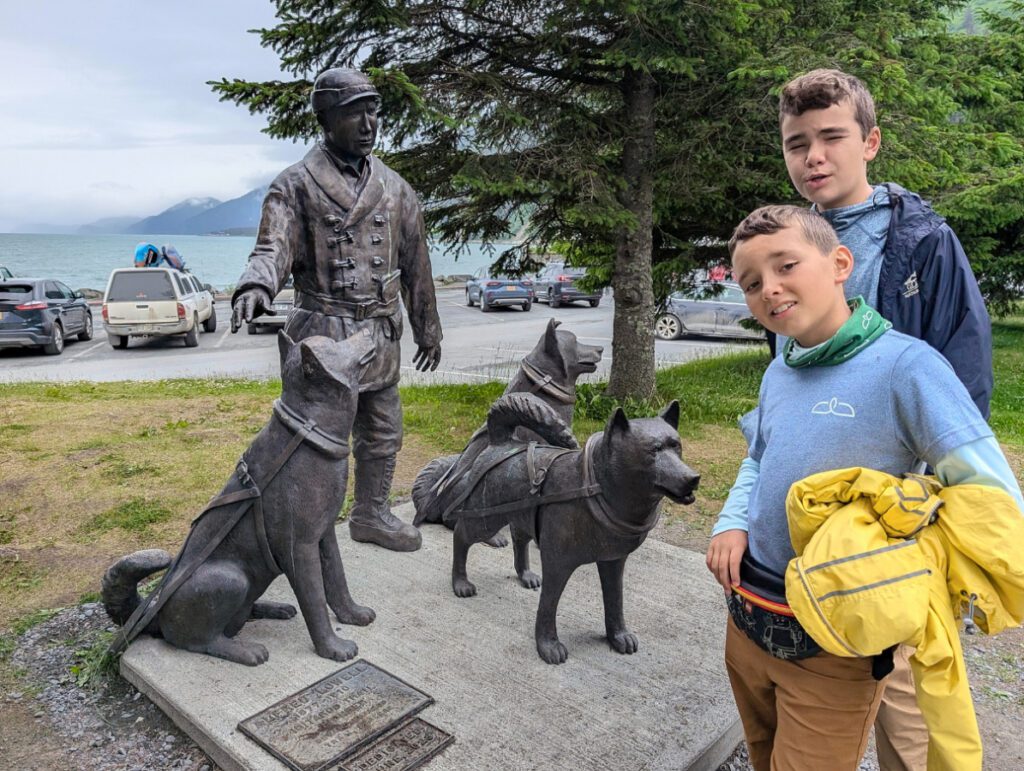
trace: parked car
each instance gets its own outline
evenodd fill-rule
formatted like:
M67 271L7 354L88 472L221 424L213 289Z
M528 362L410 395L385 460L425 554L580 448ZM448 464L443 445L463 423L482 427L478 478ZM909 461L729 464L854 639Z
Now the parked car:
M581 291L576 287L575 282L586 274L586 268L566 267L563 262L550 263L536 275L536 299L548 303L550 307L555 308L559 307L563 304L578 301L588 301L591 307L598 307L602 295L601 291L589 293Z
M490 312L495 306L510 305L520 305L523 311L530 311L534 300L534 282L528 278L511 278L499 275L492 275L487 268L480 268L466 284L466 304L471 307L478 303L482 312Z
M186 347L197 347L200 327L207 332L216 331L217 317L211 292L190 273L170 268L133 268L115 269L111 274L104 295L102 310L103 323L113 348L127 348L129 337L183 335Z
M4 265L0 265L0 280L5 280L14 277L12 272Z
M45 354L56 355L63 352L66 338L75 335L84 342L93 338L93 321L91 311L81 292L72 290L59 281L35 278L8 278L0 282L0 347L41 347Z
M284 287L273 299L271 306L276 315L263 314L255 318L247 326L247 333L251 335L259 333L264 326L283 327L291 310L294 306L294 286L293 279L290 275Z
M742 292L737 284L729 282L702 282L689 292L676 292L670 295L666 303L665 312L659 315L655 322L655 333L658 338L666 340L676 339L689 334L716 336L743 339L765 339L765 332L761 327L748 328L740 322L752 318Z

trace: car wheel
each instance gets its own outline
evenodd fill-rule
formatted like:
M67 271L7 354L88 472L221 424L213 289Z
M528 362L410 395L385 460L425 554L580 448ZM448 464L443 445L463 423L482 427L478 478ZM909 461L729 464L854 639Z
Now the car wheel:
M93 320L91 314L87 312L85 320L85 326L82 332L79 333L78 338L79 340L84 342L92 339L94 334Z
M55 322L52 328L52 340L43 346L44 353L48 355L58 355L63 352L65 344L63 330L60 324Z
M217 318L215 310L211 309L211 315L207 320L203 322L203 331L209 333L215 332L217 328Z
M247 333L250 335L255 335L259 334L259 326L256 324L251 322L247 324Z
M532 302L528 301L523 304L522 308L524 312L528 312L530 311L532 307Z
M493 307L487 300L485 295L481 292L479 300L480 300L480 307L482 312L487 313L492 311Z
M474 306L474 302L471 296L470 290L468 288L466 291L466 304L469 308Z
M601 299L593 299L589 301L589 303L591 308L595 308L599 306L600 300Z
M547 302L551 308L559 308L561 305L561 299L555 296L553 290L549 288L547 295Z
M118 335L108 333L108 339L113 348L118 349L123 349L127 348L129 337Z
M196 347L199 343L199 326L198 315L194 315L192 328L184 335L185 347Z
M674 314L663 314L656 319L655 326L655 333L658 338L665 340L671 340L679 338L683 331L683 326L680 320Z

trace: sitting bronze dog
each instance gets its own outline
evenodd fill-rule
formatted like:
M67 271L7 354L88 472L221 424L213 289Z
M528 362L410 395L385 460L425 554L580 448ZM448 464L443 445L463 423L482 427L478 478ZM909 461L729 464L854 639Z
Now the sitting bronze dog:
M370 335L361 332L339 343L325 337L311 337L294 344L282 331L279 335L283 395L275 404L273 416L247 449L222 493L197 517L176 559L163 550L146 550L127 555L111 566L103 577L102 598L111 619L124 626L111 649L116 653L142 632L160 636L177 647L248 665L265 663L269 655L264 645L234 639L249 618L292 618L296 611L292 605L258 601L278 574L285 574L296 596L318 656L344 662L357 654L356 643L335 636L328 614L328 606L343 624L367 625L376 618L373 609L355 603L349 593L334 526L345 495L348 470L348 442L356 410L360 370L376 353ZM139 597L137 583L149 574L169 567L161 583L145 601Z
M597 562L604 602L606 635L614 650L631 655L639 648L637 638L626 628L622 604L622 581L626 557L641 545L658 520L661 499L666 496L680 503L692 503L700 477L682 461L678 429L679 402L672 402L658 418L630 420L617 408L603 432L592 435L583 449L575 449L571 432L550 407L529 394L509 394L496 401L487 417L488 445L477 457L471 469L451 486L441 501L444 522L454 525L452 588L457 597L472 597L477 591L465 573L469 546L492 537L505 523L511 526L516 574L525 587L536 587L541 579L529 570L528 545L532 538L540 548L544 570L535 634L539 657L551 664L563 663L569 654L557 637L556 617L559 599L572 573L583 564ZM518 428L526 428L542 436L550 445L519 442L513 437Z

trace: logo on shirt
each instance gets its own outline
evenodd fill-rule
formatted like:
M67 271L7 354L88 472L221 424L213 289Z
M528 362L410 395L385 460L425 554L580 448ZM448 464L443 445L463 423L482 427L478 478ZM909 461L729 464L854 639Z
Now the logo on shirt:
M919 284L916 270L904 281L903 286L903 295L906 299L919 293Z
M854 408L851 404L840 401L834 396L830 400L817 402L812 408L811 413L818 415L832 415L837 417L852 418L856 418L856 413Z

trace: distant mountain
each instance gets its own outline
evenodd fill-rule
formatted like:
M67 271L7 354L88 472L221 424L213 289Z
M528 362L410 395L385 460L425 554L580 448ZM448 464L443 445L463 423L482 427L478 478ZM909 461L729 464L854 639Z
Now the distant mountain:
M221 201L214 198L189 198L156 215L144 218L127 228L122 232L136 234L190 234L196 232L186 224L193 218L220 205Z
M262 203L267 191L267 185L252 190L240 197L227 201L194 216L185 222L182 226L188 228L186 232L193 234L224 233L236 233L240 231L254 231L259 224Z
M118 217L108 217L78 227L76 233L84 235L105 234L117 234L127 232L130 227L139 222L141 218L137 216L122 216Z

